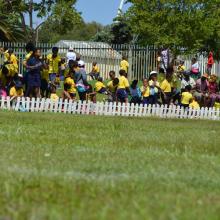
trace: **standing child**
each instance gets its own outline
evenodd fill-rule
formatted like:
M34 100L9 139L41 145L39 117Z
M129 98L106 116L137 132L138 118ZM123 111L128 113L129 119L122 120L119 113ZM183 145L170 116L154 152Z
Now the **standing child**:
M126 77L126 71L124 70L120 70L119 72L120 78L119 76L119 81L117 90L116 94L117 98L118 101L128 103L128 99L129 87L129 83L127 78Z
M214 65L214 61L213 54L214 53L210 52L208 57L207 68L207 72L210 76L211 73L212 67Z
M92 71L88 74L91 76L92 80L96 79L97 80L98 79L100 75L100 71L98 66L97 63L98 62L93 62L92 65Z
M185 88L185 92L182 93L181 104L181 106L185 107L183 108L188 108L193 99L193 97L191 93L191 86L189 85L188 84Z
M49 91L48 87L49 77L49 73L48 66L46 65L42 68L41 73L41 96L44 97L48 98L49 93L48 89ZM46 61L46 59L43 60Z
M109 74L110 80L107 84L108 98L108 99L110 102L115 101L116 101L116 94L117 86L119 82L118 78L115 77L115 71L110 71Z
M149 81L145 78L144 80L143 78L143 86L141 88L141 92L143 100L143 105L148 105L149 103L150 89L148 82Z
M166 78L163 81L160 86L162 94L161 95L163 104L165 104L169 105L171 101L172 95L171 85L172 75L170 74L166 74Z
M126 74L125 75L126 78L128 73L129 64L127 60L126 56L123 56L121 61L120 64L120 69L125 71Z
M141 103L141 91L139 87L138 86L138 80L133 80L133 81L130 87L130 94L131 98L130 103L139 104Z

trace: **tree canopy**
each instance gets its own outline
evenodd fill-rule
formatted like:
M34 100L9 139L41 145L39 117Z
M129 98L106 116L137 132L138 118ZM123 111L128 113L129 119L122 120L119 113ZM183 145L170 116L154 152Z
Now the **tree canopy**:
M22 30L24 34L25 38L30 38L33 40L36 36L37 29L41 26L42 23L34 25L34 18L35 14L39 19L40 17L44 23L44 19L54 21L56 24L56 29L62 33L66 33L69 28L73 25L80 23L82 19L80 15L75 8L76 0L43 0L39 1L29 0L0 0L0 10L2 14L7 15L5 22L14 26L19 26ZM8 33L11 32L13 28L8 27ZM7 40L11 40L11 38L8 38L6 34L5 37ZM24 18L28 17L28 19Z
M143 1L139 0L126 0L132 4L126 14L129 24L134 34L138 34L139 43L145 45L147 44L159 46L159 47L164 46L172 48L178 52L180 48L181 48L188 52L206 50L212 50L217 53L220 48L219 42L220 32L219 25L220 27L220 0L214 0L210 1L204 0L199 1L193 0L147 0Z

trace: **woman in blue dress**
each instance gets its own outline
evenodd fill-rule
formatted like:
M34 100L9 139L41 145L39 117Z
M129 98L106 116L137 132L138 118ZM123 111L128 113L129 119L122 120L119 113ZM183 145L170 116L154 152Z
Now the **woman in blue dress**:
M40 60L41 54L40 49L36 48L33 52L30 58L27 63L28 80L27 81L28 87L26 92L26 96L31 97L36 97L34 98L40 97L41 78L41 71L44 64L43 63L41 59Z

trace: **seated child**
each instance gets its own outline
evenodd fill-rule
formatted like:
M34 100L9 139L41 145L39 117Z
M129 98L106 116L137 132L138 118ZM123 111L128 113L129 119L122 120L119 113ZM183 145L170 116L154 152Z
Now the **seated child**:
M143 87L142 85L141 89L142 99L143 97L142 101L144 105L148 105L149 103L150 89L148 82L149 81L145 78L143 81Z
M190 108L195 109L200 109L200 106L196 98L197 97L193 97L190 104L189 105Z
M184 62L185 61L181 60L179 66L177 67L177 71L180 73L184 72L186 69L185 65L184 67Z
M99 68L97 64L97 62L93 62L92 67L92 71L88 74L91 76L92 80L96 79L96 81L99 77L100 73Z
M76 92L77 92L75 83L72 77L71 73L69 73L65 79L64 82L64 87L63 98L66 99L64 98L75 100L76 98Z
M56 101L59 100L59 97L56 93L56 85L55 84L51 84L50 86L51 92L50 98L52 101Z
M189 107L189 105L193 99L193 97L191 93L191 86L189 85L188 84L185 88L185 92L182 93L181 102L181 106L183 106L185 108Z
M130 94L131 98L130 103L139 104L141 103L141 91L139 87L138 86L138 80L134 80L131 85L130 88Z
M108 100L109 102L113 102L117 101L117 95L116 97L117 88L119 83L119 79L118 78L114 78L113 80L108 83L108 87L106 88L108 88L107 93L108 91Z
M93 91L93 88L91 84L88 84L88 86L86 94L86 100L89 101L89 100L95 103L96 103L96 93L97 92Z
M108 97L108 101L113 102L111 101L116 101L116 94L117 86L119 81L115 76L115 71L110 71L109 74L110 79L111 79L107 84Z
M96 83L95 84L95 91L98 93L103 94L107 94L106 86L104 85L102 77L99 77Z
M11 87L10 90L9 94L11 98L12 97L15 98L24 96L23 87L23 85L21 81L17 81L15 84L15 86Z

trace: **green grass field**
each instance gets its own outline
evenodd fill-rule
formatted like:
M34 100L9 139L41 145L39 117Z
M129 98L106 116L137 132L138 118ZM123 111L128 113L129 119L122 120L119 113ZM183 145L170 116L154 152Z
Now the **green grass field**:
M81 116L58 114L0 112L0 219L11 220L9 219L34 220L49 219L53 220L60 219L101 219L105 220L138 219L220 219L220 123L211 121L165 120L160 119Z

